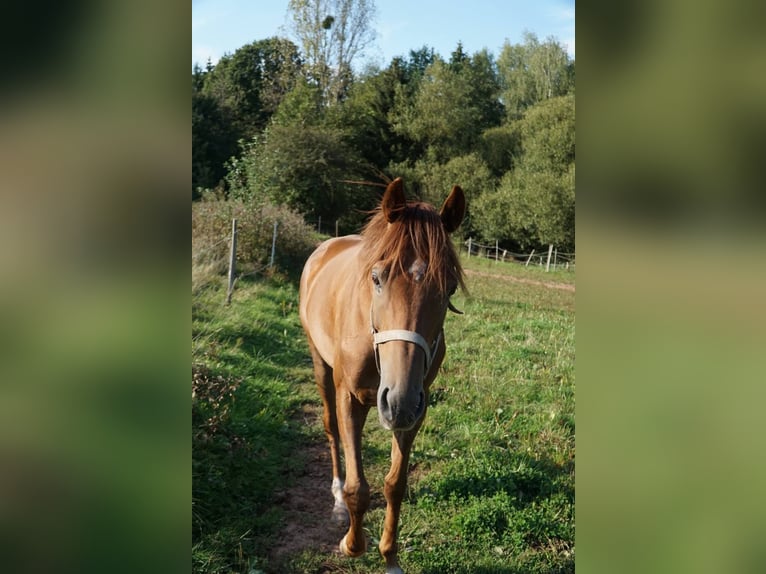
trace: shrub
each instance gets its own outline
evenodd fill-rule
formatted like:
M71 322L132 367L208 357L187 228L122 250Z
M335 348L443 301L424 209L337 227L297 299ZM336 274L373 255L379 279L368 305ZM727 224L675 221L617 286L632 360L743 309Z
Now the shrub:
M223 200L208 196L204 201L192 204L192 290L196 291L227 270L230 248L231 222L234 217L238 220L237 263L239 272L250 272L262 269L269 263L274 222L278 223L275 257L275 264L282 269L290 271L299 267L319 242L319 237L300 215L282 206L276 206L268 203L256 205L238 200Z

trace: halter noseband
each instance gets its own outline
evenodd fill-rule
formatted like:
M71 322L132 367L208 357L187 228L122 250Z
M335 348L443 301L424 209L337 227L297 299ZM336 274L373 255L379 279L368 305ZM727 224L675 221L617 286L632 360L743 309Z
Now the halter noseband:
M433 344L429 346L426 340L419 333L412 331L399 329L382 331L380 332L375 328L373 320L373 309L371 304L370 311L370 323L373 340L374 353L377 371L380 375L380 362L378 348L379 345L393 340L400 340L416 344L424 351L425 363L424 378L426 377L430 369L435 354L442 337L443 332L442 329Z

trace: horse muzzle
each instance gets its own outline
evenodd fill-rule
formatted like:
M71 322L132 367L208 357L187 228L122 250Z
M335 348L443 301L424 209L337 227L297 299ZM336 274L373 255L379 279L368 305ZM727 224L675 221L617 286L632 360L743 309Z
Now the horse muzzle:
M379 421L385 429L393 431L404 431L412 429L423 416L426 406L426 398L422 385L416 385L417 388L408 388L406 392L399 392L395 386L391 387L381 382L377 396L377 402Z
M372 307L370 313L370 323L373 342L373 350L377 371L382 376L377 395L378 412L381 425L388 430L397 431L411 430L422 417L426 408L426 399L422 384L428 375L443 335L441 331L430 346L424 337L417 332L399 329L379 331L374 327ZM412 376L406 376L398 381L390 379L381 367L379 346L391 341L397 341L412 344L423 353L423 370L412 381Z

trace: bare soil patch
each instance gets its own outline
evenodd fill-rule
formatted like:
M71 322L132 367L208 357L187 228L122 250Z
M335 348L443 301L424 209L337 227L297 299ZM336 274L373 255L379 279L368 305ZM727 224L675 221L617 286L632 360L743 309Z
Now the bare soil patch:
M306 463L303 472L292 485L275 494L276 504L282 509L284 518L284 527L277 537L270 556L274 563L281 563L286 557L299 554L306 549L318 550L324 553L339 553L338 544L346 530L340 525L333 523L331 516L334 500L331 492L332 470L329 449L323 434L301 450L301 455L305 457ZM306 404L301 412L306 425L312 425L319 419L318 406Z

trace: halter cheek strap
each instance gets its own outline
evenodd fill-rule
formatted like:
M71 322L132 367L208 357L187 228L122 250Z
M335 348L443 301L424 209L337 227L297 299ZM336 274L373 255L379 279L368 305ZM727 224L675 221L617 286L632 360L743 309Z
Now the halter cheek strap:
M372 305L370 311L370 321L376 365L378 373L380 373L380 363L378 346L383 343L395 340L400 340L416 344L424 351L425 363L424 378L428 374L435 354L442 337L442 331L440 331L438 336L430 347L426 340L419 333L412 331L399 329L382 331L380 332L375 328L372 315Z

